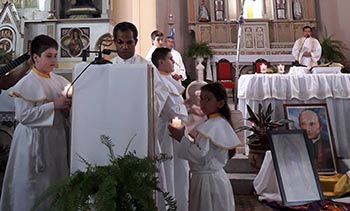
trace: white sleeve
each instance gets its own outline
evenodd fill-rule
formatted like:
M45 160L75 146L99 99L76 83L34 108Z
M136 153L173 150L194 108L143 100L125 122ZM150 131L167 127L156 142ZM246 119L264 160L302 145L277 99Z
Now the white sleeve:
M311 51L311 54L312 62L317 64L317 61L320 60L322 52L322 48L318 40L314 39L314 47L315 51Z
M208 154L210 146L210 140L206 138L202 137L200 138L196 138L195 142L191 142L189 138L190 137L185 136L181 139L180 148L178 151L178 156L191 162L194 163L200 164L207 163L209 159Z
M25 100L21 98L15 98L16 116L16 120L23 124L23 125L34 126L51 126L53 125L54 117L54 113L55 111L53 102L43 103L44 104L36 105L39 103L30 102Z

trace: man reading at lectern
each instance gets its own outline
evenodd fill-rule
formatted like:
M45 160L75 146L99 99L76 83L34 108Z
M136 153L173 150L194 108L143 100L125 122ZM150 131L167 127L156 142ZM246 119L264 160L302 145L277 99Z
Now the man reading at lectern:
M316 65L321 56L322 50L321 46L319 42L316 38L311 37L312 32L312 28L310 26L306 26L304 27L303 28L303 37L302 37L295 41L292 51L292 54L295 60L295 63L299 64L304 65L309 68L310 68Z

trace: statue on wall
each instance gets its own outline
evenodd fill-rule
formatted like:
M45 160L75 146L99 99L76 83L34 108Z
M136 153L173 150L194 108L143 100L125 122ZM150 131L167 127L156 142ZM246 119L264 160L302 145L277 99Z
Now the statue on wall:
M93 0L69 0L70 5L71 5L69 9L66 12L66 16L68 16L70 18L86 18L99 17L101 13L101 12L94 4Z
M293 0L293 16L295 20L300 20L302 17L302 6L300 0Z
M76 0L76 3L73 5L76 7L91 7L95 8L94 3L93 4L92 0Z
M204 2L204 0L201 3L201 4L199 8L199 22L209 22L210 20L209 13L207 8Z

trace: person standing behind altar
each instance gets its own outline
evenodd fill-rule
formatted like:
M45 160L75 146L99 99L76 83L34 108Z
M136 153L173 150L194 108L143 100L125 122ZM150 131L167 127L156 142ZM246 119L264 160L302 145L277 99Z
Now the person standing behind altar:
M168 36L166 40L166 47L170 49L171 49L171 53L173 57L174 62L174 71L172 74L173 78L181 84L181 81L183 81L187 79L185 66L184 65L181 54L176 50L174 48L175 43L174 38L175 37L169 36Z
M223 168L227 162L228 158L228 151L233 149L240 144L239 139L233 129L229 107L227 103L227 96L225 88L219 83L205 84L201 89L200 98L200 106L203 112L208 116L208 120L197 127L196 131L191 133L191 137L185 134L185 128L175 128L170 125L168 127L171 137L178 141L180 145L178 152L178 156L189 161L191 173L189 210L194 211L234 211L235 207L234 198L231 184Z
M137 54L135 52L136 45L138 41L138 31L135 25L129 22L120 22L114 27L113 32L114 43L116 47L117 55L116 57L112 59L112 63L117 64L152 64ZM161 110L166 100L168 93L166 92L158 71L154 70L154 80L155 102L155 109L158 116L159 116Z
M157 48L164 47L163 45L164 39L164 34L158 30L156 30L151 33L151 35L152 45L147 54L145 58L147 60L151 62L152 55L155 49Z
M65 131L65 118L68 116L71 103L71 100L66 98L62 92L69 82L61 76L57 75L52 72L56 64L58 44L53 38L45 35L39 35L32 40L31 45L31 53L34 66L31 71L23 78L10 90L10 94L15 98L15 113L16 119L19 123L15 129L6 170L4 180L0 204L0 210L7 211L19 211L30 210L38 198L43 194L46 189L52 185L58 184L69 176L67 154L67 143ZM50 210L50 201L46 200L35 210Z
M292 51L292 54L294 58L296 63L303 65L304 65L309 68L310 68L317 65L318 60L320 60L322 52L322 50L321 46L319 42L316 38L311 37L312 33L312 28L309 26L304 26L303 29L303 37L300 38L295 41Z
M166 179L166 185L170 195L175 197L177 201L177 210L186 211L188 210L188 188L189 184L188 179L189 166L186 160L180 159L177 156L179 149L179 143L175 143L169 135L167 127L169 123L173 118L178 117L184 124L187 120L188 116L182 93L184 92L185 88L176 81L171 75L174 70L174 61L172 57L171 50L167 48L156 48L152 55L152 62L158 69L169 93L169 95L161 112L159 120L157 123L157 133L160 144L161 152L173 156L173 159L165 161L164 163Z

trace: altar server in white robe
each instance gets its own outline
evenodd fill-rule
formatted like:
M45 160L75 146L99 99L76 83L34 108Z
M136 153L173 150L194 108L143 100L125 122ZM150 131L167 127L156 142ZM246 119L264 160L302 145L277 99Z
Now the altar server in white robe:
M312 32L312 28L310 26L307 26L303 27L303 37L302 37L295 41L292 51L292 54L295 60L296 61L300 64L304 65L310 68L317 65L318 60L320 60L322 52L322 50L321 46L319 42L316 38L311 37Z
M10 90L10 94L15 98L15 114L18 124L15 130L11 145L9 157L4 179L0 205L0 210L5 211L27 211L31 209L36 199L43 194L49 186L57 184L69 176L67 156L67 143L65 131L65 119L68 115L71 102L62 92L69 83L66 79L53 73L52 72L56 64L58 44L53 38L45 35L39 35L32 40L31 45L31 53L34 65L31 71L23 78ZM50 210L49 200L46 200L35 210Z
M174 38L175 37L169 36L168 36L166 40L166 47L170 49L173 57L174 62L174 71L172 74L173 78L176 80L181 84L181 81L183 81L187 79L185 66L183 62L181 54L176 50L174 48L175 43Z
M208 116L208 120L199 125L195 133L191 132L191 137L184 134L185 128L175 128L169 125L169 130L172 137L181 143L178 156L189 161L191 177L190 184L190 193L189 210L198 211L202 210L209 211L234 211L235 209L233 193L230 182L223 168L228 160L228 151L234 149L240 142L232 127L230 114L230 110L227 104L227 97L225 89L220 83L213 83L202 86L200 95L202 111Z
M160 114L159 120L157 124L157 133L160 144L161 152L173 156L173 159L164 162L167 189L170 193L170 195L175 197L177 201L177 210L186 211L188 210L188 176L189 168L187 160L179 159L177 156L179 149L179 143L172 141L172 139L169 135L167 127L169 123L173 118L178 117L184 124L187 120L188 116L182 93L186 89L176 81L171 75L174 70L174 62L172 58L171 50L167 48L156 48L152 55L152 62L157 67L162 79L166 86L166 90L168 91L169 95Z

